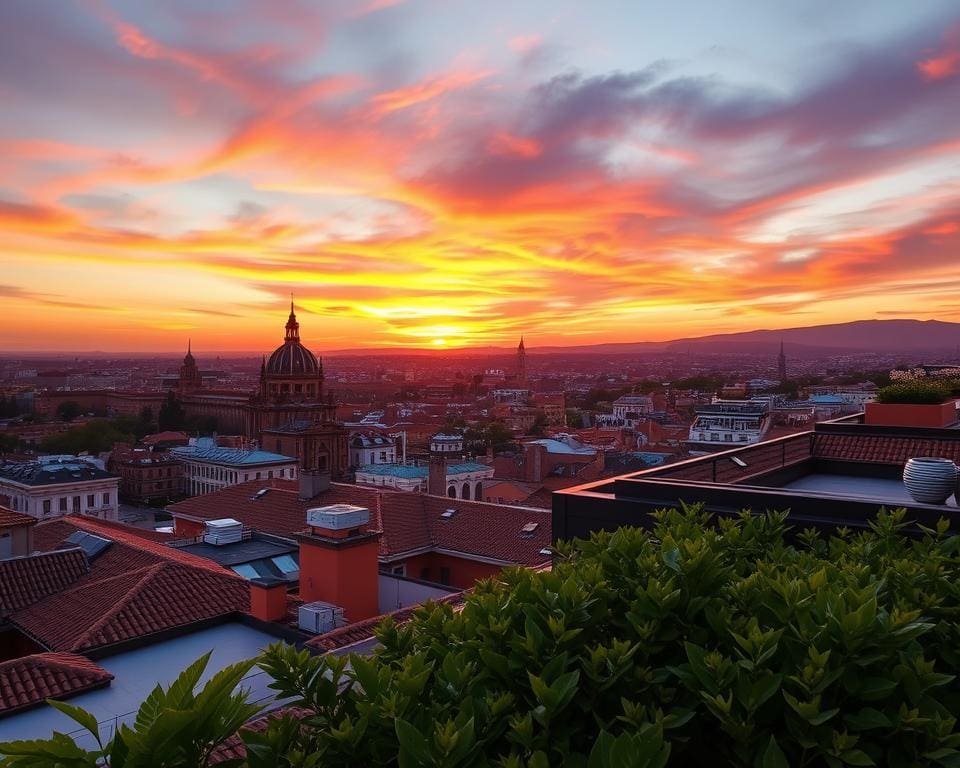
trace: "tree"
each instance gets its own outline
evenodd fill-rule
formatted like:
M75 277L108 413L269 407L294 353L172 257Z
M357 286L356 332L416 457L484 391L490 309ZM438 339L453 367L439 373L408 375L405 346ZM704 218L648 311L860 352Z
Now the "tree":
M41 441L41 451L57 454L76 454L87 452L95 454L111 450L115 443L132 442L134 438L132 433L121 431L111 420L101 419L94 419L84 424L71 428L65 432L48 436Z
M540 436L544 435L544 430L548 423L546 415L542 412L538 412L533 422L529 431L529 435Z
M183 429L185 420L185 412L179 400L171 389L168 393L165 400L161 405L158 416L158 426L161 431Z
M69 400L59 404L56 411L58 416L61 420L69 422L72 421L80 415L83 411L81 405L75 401Z
M485 453L489 447L495 452L503 451L515 442L513 432L501 421L489 421L467 429L464 435L465 443L469 450L475 453Z
M567 426L572 429L579 429L583 428L583 416L581 411L577 409L566 409L566 418Z

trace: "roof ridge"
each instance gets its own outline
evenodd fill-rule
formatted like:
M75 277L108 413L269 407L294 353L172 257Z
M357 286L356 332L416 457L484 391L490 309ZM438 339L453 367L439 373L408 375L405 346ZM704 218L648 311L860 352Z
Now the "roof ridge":
M87 628L87 630L76 638L71 645L71 649L81 648L110 620L121 610L126 607L134 596L141 591L145 583L152 579L164 566L163 561L148 566L94 583L98 586L115 579L133 574L141 570L146 571L124 594L109 611L104 614L99 620Z

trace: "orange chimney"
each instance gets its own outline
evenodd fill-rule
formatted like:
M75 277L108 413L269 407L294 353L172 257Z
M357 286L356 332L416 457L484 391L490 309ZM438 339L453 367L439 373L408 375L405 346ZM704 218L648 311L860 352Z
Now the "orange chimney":
M277 578L266 577L249 580L250 592L250 614L258 619L269 622L283 620L287 615L287 581Z
M369 509L347 504L336 504L307 510L308 531L295 536L300 544L300 597L306 603L321 601L341 607L348 622L352 623L379 615L379 532L363 530L369 521Z

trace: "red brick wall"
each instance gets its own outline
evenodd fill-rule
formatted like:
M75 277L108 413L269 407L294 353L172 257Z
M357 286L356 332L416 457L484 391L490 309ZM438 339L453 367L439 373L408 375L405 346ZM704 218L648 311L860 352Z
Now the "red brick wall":
M360 621L379 614L378 543L376 538L371 538L360 544L330 547L301 540L300 553L300 596L305 602L324 601L342 607L349 622Z

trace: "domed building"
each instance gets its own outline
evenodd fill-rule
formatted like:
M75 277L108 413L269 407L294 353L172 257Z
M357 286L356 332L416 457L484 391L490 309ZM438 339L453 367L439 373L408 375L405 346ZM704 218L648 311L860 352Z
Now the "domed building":
M262 398L275 402L320 402L323 398L323 374L321 361L300 342L299 323L296 318L293 301L291 301L290 314L285 327L284 343L274 351L262 366L260 394Z

